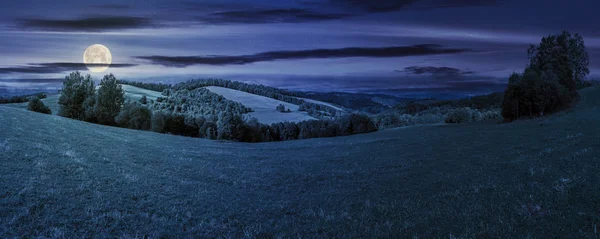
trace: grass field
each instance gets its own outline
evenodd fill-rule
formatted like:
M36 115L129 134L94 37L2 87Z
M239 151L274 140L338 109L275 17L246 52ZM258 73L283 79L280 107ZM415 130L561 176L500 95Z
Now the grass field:
M461 125L416 126L343 137L251 144L204 140L96 125L0 105L0 237L56 237L75 238L88 237L160 238L520 238L597 238L600 214L600 88L587 88L582 93L582 101L575 109L542 119L525 120L508 124L484 123Z
M309 116L305 111L298 111L299 106L289 103L262 96L257 95L235 90L222 87L213 86L205 87L205 88L228 99L242 104L247 107L250 107L254 112L246 114L256 118L260 123L269 124L288 121L291 122L298 122L306 120L315 120L316 118ZM285 105L286 109L290 108L292 112L284 113L276 111L276 107L280 104Z

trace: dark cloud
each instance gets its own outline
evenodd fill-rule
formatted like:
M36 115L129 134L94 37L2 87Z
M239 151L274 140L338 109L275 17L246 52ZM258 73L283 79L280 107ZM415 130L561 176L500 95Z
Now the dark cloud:
M260 62L283 60L314 59L361 57L373 57L377 58L414 56L444 54L454 54L472 51L468 49L452 48L444 48L439 45L431 44L422 44L420 45L391 47L371 48L362 48L358 47L333 49L322 49L291 51L276 51L266 52L249 55L227 56L139 56L135 58L151 61L151 63L174 67L183 67L191 65L241 65Z
M31 29L35 29L53 31L97 31L121 29L127 29L148 27L155 26L150 19L139 17L125 17L112 16L108 17L96 17L66 20L33 19L23 19L18 21L21 27Z
M362 0L329 0L327 4L351 10L359 10L371 13L388 12L397 11L409 7L413 7L421 9L438 8L461 7L494 5L499 3L499 0L422 0L372 0L368 1Z
M207 23L218 24L247 23L275 23L286 22L288 23L299 22L322 21L340 19L353 16L352 14L338 13L322 13L300 8L290 8L286 9L277 9L255 10L242 10L217 12L204 16L196 18L196 20Z
M119 68L132 67L137 65L135 64L94 64L74 63L41 63L37 64L29 64L24 66L6 67L0 67L0 74L23 73L45 74L48 73L60 73L70 71L82 71L87 70L87 66L94 67L99 67L108 66L114 68Z
M408 66L410 67L405 67L404 70L396 70L396 72L404 72L404 73L420 75L422 74L445 75L451 76L458 75L463 75L472 74L476 72L470 71L463 71L459 69L448 67L423 66Z

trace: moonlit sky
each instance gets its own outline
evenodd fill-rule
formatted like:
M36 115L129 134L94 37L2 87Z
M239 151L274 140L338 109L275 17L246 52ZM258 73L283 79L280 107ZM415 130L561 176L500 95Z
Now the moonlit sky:
M600 34L597 13L600 3L592 0L503 0L322 0L266 1L262 0L224 1L209 0L201 1L162 0L100 1L83 0L59 1L3 0L0 14L0 93L21 90L50 90L60 88L62 79L68 72L80 70L98 80L106 73L113 73L119 78L138 81L172 83L194 78L213 77L256 83L297 90L387 93L407 97L454 97L500 91L504 88L509 74L523 69L527 62L526 51L528 44L536 44L544 36L566 30L583 35L590 55L591 79L600 73ZM113 65L105 73L91 73L81 64L83 51L92 44L103 44L109 48L113 56Z

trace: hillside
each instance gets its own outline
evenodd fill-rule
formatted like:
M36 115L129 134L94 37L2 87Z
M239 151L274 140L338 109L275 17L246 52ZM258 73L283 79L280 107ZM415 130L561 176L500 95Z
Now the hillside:
M463 125L417 126L344 137L252 144L214 141L102 126L0 105L0 237L160 237L231 237L265 238L288 237L317 238L366 238L370 237L419 238L453 237L458 238L510 238L533 237L594 238L598 222L600 207L596 199L600 197L600 150L600 87L583 90L581 102L575 109L543 119L526 120L507 124L482 123Z
M247 107L250 107L254 112L247 113L248 116L255 117L260 123L269 124L281 122L298 122L306 120L316 120L316 118L310 116L304 111L298 111L299 106L289 103L258 95L222 87L214 86L209 86L205 88L228 99L242 104ZM276 111L276 107L280 104L283 104L286 109L291 109L291 112L285 113Z
M138 101L142 96L146 96L148 100L156 100L157 97L161 97L161 92L158 92L144 89L133 86L127 85L121 85L125 93L125 97L133 101ZM43 103L51 109L53 115L57 115L60 108L58 101L60 94L49 94L47 98L41 99ZM28 102L23 102L25 103L6 104L6 106L15 107L27 109Z
M330 102L325 104L335 107L333 104L342 106L346 108L372 113L378 113L386 111L392 107L404 102L411 100L383 94L368 94L356 93L334 92L294 92L294 95L301 97L301 99L308 99L320 102Z

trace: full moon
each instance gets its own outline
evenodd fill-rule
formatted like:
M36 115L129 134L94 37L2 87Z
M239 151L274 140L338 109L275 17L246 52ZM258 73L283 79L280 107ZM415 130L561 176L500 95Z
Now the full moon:
M83 62L86 66L91 72L103 72L108 69L112 61L112 56L108 48L103 45L99 44L95 44L88 47L85 51L83 55Z

